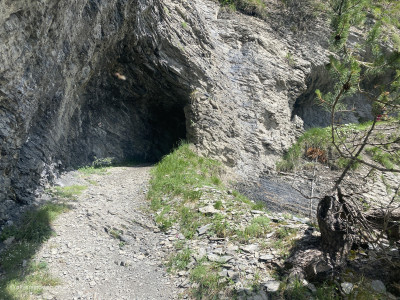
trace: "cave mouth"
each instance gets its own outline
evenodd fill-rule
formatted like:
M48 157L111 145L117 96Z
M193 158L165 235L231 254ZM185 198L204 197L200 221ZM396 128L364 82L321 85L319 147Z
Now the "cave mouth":
M80 109L80 116L76 118L81 121L81 127L75 131L82 132L77 137L70 164L75 167L90 164L99 159L110 158L116 163L127 162L140 162L153 163L157 162L179 145L182 140L187 140L187 123L186 108L189 104L190 95L189 90L184 87L168 85L168 81L161 82L156 78L147 78L146 84L139 84L134 79L138 77L133 74L126 73L127 81L122 81L115 77L113 72L97 78L105 78L100 82L96 82L87 88L82 98L84 103Z
M328 92L332 92L332 88L335 84L329 73L327 66L319 65L321 66L313 66L310 73L306 79L307 88L295 101L292 112L292 121L296 115L303 120L305 129L316 127L326 127L331 125L330 120L331 119L330 112L325 109L318 103L315 91L318 89L324 94ZM344 99L343 103L347 108L345 111L335 114L336 118L335 122L340 124L361 123L368 121L373 120L372 105L371 101L364 93L356 92L356 93ZM371 94L375 94L373 87L384 82L390 82L392 74L385 74L370 77L360 84L361 89Z
M196 89L198 83L197 79L201 76L198 69L192 68L187 62L187 56L174 46L169 44L155 44L146 40L135 40L135 36L128 35L124 40L110 48L109 52L105 54L96 72L90 73L90 77L79 96L80 102L75 123L81 123L73 128L70 136L75 135L75 139L70 166L88 165L97 159L110 158L117 162L129 161L156 162L179 145L182 140L188 140L192 135L188 133L192 115L191 100L192 91Z

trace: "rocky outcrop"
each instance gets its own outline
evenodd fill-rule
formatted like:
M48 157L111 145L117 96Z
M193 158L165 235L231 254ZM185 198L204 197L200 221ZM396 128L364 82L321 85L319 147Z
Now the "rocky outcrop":
M302 129L302 120L293 113L294 104L307 90L307 81L313 71L326 63L326 30L324 26L314 26L312 32L303 33L294 31L290 24L283 23L277 29L276 16L269 22L252 17L225 11L214 1L202 0L189 1L115 0L41 1L5 0L0 5L0 132L0 201L11 206L15 203L26 203L35 192L38 183L45 184L52 179L57 170L89 163L97 158L112 157L119 159L143 159L153 161L165 154L181 139L187 139L195 144L200 153L219 159L234 169L235 173L242 177L254 176L274 166L275 159L288 148ZM6 220L7 206L0 218Z

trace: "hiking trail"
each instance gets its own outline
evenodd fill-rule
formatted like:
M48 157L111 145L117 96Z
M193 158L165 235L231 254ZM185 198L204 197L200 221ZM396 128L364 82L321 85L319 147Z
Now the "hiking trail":
M149 212L146 197L150 167L118 167L110 168L105 175L94 174L87 177L77 176L78 172L68 173L60 178L58 185L88 184L88 188L72 203L72 209L58 217L53 226L56 235L48 240L37 254L36 260L47 262L50 273L60 280L60 284L53 287L47 287L45 292L40 299L174 299L178 298L179 290L167 273L161 262L166 255L161 248L160 242L165 237L156 226Z

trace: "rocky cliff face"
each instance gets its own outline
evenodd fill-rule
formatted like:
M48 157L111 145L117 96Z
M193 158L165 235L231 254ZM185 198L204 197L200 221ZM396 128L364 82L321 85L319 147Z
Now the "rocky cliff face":
M308 33L294 32L293 24L277 23L278 16L266 22L250 16L226 12L211 0L172 1L134 0L43 0L39 1L4 0L0 4L0 201L4 204L1 219L5 219L11 205L28 202L38 183L44 184L52 179L57 170L89 163L97 158L114 157L119 159L136 158L155 161L168 152L181 139L187 139L195 144L200 153L223 161L242 177L254 176L273 167L276 158L288 148L303 128L302 111L302 104L311 92L316 70L321 70L327 61L326 28L316 26Z

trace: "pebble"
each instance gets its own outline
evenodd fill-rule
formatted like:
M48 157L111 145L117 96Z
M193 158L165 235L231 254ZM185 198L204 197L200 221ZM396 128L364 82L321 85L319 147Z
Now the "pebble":
M16 237L12 236L3 241L4 244L7 245L11 245L12 243L15 239L15 238Z
M250 244L252 245L248 245L240 247L240 249L248 253L253 253L259 249L259 246L256 244Z
M216 209L215 209L213 205L207 205L209 206L202 207L198 209L199 211L200 212L204 214L213 214L220 213L220 211Z
M271 281L267 281L264 285L266 288L268 292L270 292L274 293L278 291L280 286L280 282L275 280L269 280Z
M220 256L216 254L212 253L211 253L207 255L208 260L213 262L224 263L225 263L233 259L233 257L231 256Z
M260 261L272 261L275 257L274 255L268 254L263 254L265 255L260 255L259 258Z
M352 292L353 288L353 284L349 282L343 282L342 284L341 282L341 287L344 293L348 295L349 294Z
M198 235L202 235L206 233L212 226L212 224L208 224L206 225L205 225L197 229L197 231Z
M381 280L372 280L371 284L371 288L375 291L379 293L384 293L386 292L386 288L384 284Z

